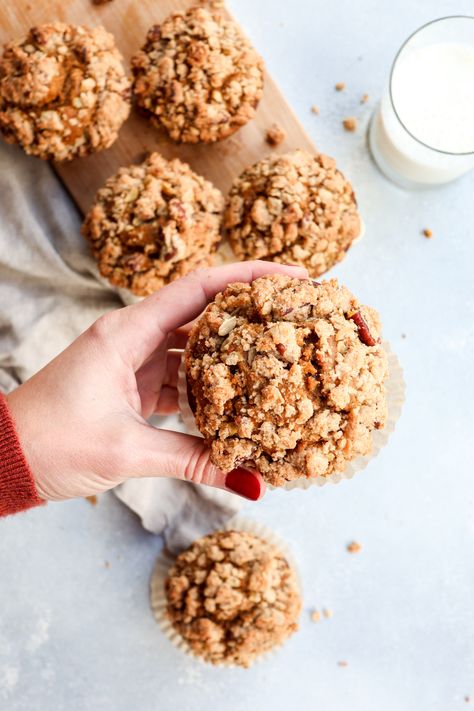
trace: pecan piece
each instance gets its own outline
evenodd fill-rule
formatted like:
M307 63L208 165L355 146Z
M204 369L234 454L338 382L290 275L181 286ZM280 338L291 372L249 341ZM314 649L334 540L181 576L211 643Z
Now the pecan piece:
M378 343L380 343L380 338L376 340L371 334L367 323L360 311L356 311L347 314L347 318L353 321L357 327L359 337L362 343L368 346L374 346Z

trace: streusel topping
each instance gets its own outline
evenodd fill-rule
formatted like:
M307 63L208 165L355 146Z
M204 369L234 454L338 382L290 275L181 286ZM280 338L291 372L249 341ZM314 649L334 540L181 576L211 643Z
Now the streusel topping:
M239 259L262 259L305 266L313 277L319 276L343 258L355 238L360 234L361 224L352 187L337 169L334 160L322 154L312 155L300 149L280 156L271 155L244 171L234 182L230 191L225 212L224 224L234 251Z
M323 477L342 470L354 458L371 452L373 430L383 428L386 420L385 382L387 375L387 358L380 341L380 321L376 311L360 304L348 289L331 280L320 284L279 275L258 278L252 284L240 283L230 284L223 293L218 294L192 329L186 352L186 369L189 395L197 426L211 447L211 460L226 473L240 465L260 471L267 482L279 486L293 479Z
M296 630L301 604L296 577L284 556L277 548L260 538L245 532L233 531L221 531L207 536L197 541L187 550L179 555L166 580L167 607L168 616L175 628L188 643L195 654L214 664L233 664L248 668L258 656L279 645Z
M6 45L0 64L0 130L7 142L20 144L26 152L44 159L67 160L109 147L115 140L122 124L130 113L130 87L113 36L100 27L91 29L60 23L51 23L32 28L26 37Z
M82 228L83 234L90 242L101 273L115 286L128 288L137 295L145 296L196 268L211 265L219 241L223 198L219 190L184 163L177 159L169 161L154 152L141 164L121 168L98 192Z
M137 104L148 112L153 121L166 129L173 140L181 142L214 142L229 136L252 119L263 92L263 61L233 21L224 18L216 8L193 7L187 11L173 14L162 23L151 28L143 48L132 60L132 67L135 78L133 89Z

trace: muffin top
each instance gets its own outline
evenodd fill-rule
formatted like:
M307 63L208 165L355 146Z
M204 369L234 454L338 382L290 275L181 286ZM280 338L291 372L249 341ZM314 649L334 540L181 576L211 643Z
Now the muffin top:
M83 225L82 233L92 244L92 249L102 275L114 285L127 288L137 295L146 296L193 269L210 265L219 240L223 198L219 190L178 159L169 161L154 152L141 164L121 168L98 192Z
M239 259L258 258L285 263L299 264L307 268L311 276L315 277L325 272L343 257L353 241L360 234L361 223L353 190L350 184L337 169L334 160L322 154L312 155L300 149L280 156L271 155L245 170L234 182L230 191L225 212L224 223L234 252Z
M173 14L160 25L155 25L148 33L144 47L132 58L132 69L135 77L133 89L137 104L148 112L155 122L166 129L174 141L194 143L199 142L211 143L229 136L252 119L263 92L263 61L234 22L223 17L218 11L201 7L193 7L187 11Z
M226 473L240 465L260 471L267 482L276 486L295 479L324 477L343 470L351 459L371 452L373 430L383 428L386 418L385 380L387 376L387 358L380 341L380 322L376 311L360 304L350 291L333 280L320 283L277 275L260 277L252 283L232 283L211 303L192 329L186 351L186 370L190 405L194 412L197 426L210 446L212 462Z
M301 604L296 575L281 552L274 546L259 537L241 531L222 531L207 536L193 543L191 547L179 555L166 580L167 613L174 627L187 642L193 653L212 663L249 667L256 657L279 645L296 630Z
M116 138L120 127L128 116L130 109L130 85L121 63L121 56L116 47L113 36L100 27L91 29L60 23L51 23L32 28L26 37L6 45L0 64L0 130L7 142L20 144L26 152L44 159L67 160L109 147Z

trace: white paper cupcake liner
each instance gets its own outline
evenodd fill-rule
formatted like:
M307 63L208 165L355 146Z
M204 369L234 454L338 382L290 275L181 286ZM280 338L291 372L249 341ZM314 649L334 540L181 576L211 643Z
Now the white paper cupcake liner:
M343 471L324 476L297 479L286 483L280 487L275 487L267 485L270 490L275 488L288 490L297 489L306 489L312 486L323 486L328 483L338 483L343 480L351 479L356 473L362 471L387 443L394 430L400 415L405 398L405 383L402 369L397 357L386 341L382 343L387 355L389 375L385 384L387 404L387 420L384 429L372 431L372 452L364 456L360 456L349 462ZM183 353L178 375L178 393L179 405L184 424L188 433L193 435L203 437L196 425L194 415L189 404L187 389L187 385Z
M167 616L167 602L165 590L165 581L169 571L176 559L164 550L157 559L150 581L150 598L151 608L155 618L162 631L174 646L185 654L207 666L219 666L229 668L236 668L236 664L223 662L219 664L212 664L194 653L187 642L175 629ZM262 539L277 548L285 558L295 574L300 595L302 598L302 587L298 569L293 556L287 544L269 528L258 522L236 516L229 520L227 524L218 530L232 530L246 532ZM279 644L255 658L252 665L266 660L273 655L285 644L286 639Z

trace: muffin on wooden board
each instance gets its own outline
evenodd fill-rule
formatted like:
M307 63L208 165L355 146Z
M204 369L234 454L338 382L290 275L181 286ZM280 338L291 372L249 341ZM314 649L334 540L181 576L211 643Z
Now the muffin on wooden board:
M0 130L7 142L20 144L27 153L45 159L64 161L108 148L116 139L120 128L130 112L130 84L122 65L122 59L112 35L99 26L91 29L57 22L33 27L25 37L7 44L0 62Z
M263 538L243 531L230 530L213 533L198 540L178 556L166 579L167 615L176 631L185 639L192 653L211 663L249 667L257 658L283 642L296 630L301 607L301 600L296 574L281 551Z
M244 171L233 183L227 201L224 220L224 225L234 252L239 259L262 259L305 266L312 277L318 277L343 258L354 240L361 234L361 222L352 186L337 169L334 160L322 154L312 155L301 149L281 155L270 155Z
M129 288L136 296L146 296L196 268L211 265L220 239L221 217L224 199L219 190L184 163L177 159L169 161L157 153L152 153L142 164L123 167L98 192L82 226L82 233L89 240L101 274L115 286Z
M240 283L230 284L207 308L192 329L185 354L186 372L190 405L194 413L197 427L210 446L212 462L225 472L241 466L260 471L267 482L276 486L301 478L325 477L343 470L352 459L372 452L372 431L384 427L387 414L385 383L388 373L386 353L380 342L381 327L377 311L360 304L350 291L333 280L321 284L280 275L257 278L252 284Z
M146 111L153 122L167 131L174 141L188 143L210 143L221 140L232 134L254 117L256 108L263 94L263 61L234 21L225 18L218 10L195 6L184 12L175 13L149 30L144 47L131 59L134 78L133 91L137 105Z

